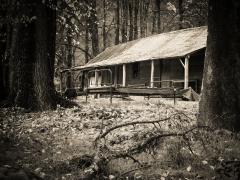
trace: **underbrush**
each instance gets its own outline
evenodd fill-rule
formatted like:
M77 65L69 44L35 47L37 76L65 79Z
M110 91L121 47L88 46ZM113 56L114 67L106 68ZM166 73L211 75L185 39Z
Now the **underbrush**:
M213 129L209 127L196 125L197 103L180 102L174 107L170 103L162 101L154 102L149 101L145 102L140 102L132 101L124 102L115 100L111 106L107 100L99 99L86 104L81 103L83 108L73 108L69 109L59 108L55 111L48 111L40 113L30 113L18 108L1 110L1 119L0 130L1 140L0 147L5 147L1 153L0 158L1 160L0 165L10 165L28 169L33 171L44 179L163 179L235 179L239 178L240 166L240 146L239 135L226 130ZM10 150L6 148L5 144L9 144Z
M141 151L131 151L132 149L125 151L126 153L119 154L115 157L120 158L125 157L125 161L118 161L114 160L110 163L110 167L118 167L113 169L108 173L113 174L119 179L133 178L142 179L210 179L239 179L240 175L240 150L239 152L240 143L239 135L225 130L214 130L207 127L201 128L199 127L184 136L182 136L180 132L176 137L174 133L169 133L171 136L162 139L163 132L157 140L156 138L154 143L149 141L148 146L142 146L143 150ZM119 168L123 163L125 168ZM141 141L140 144L146 143ZM118 173L115 172L119 169Z

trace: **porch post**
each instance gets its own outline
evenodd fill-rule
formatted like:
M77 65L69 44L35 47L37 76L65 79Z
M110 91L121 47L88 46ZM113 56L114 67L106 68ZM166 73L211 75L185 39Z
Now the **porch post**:
M189 85L189 60L190 56L188 54L185 58L184 69L184 89L187 89Z
M122 82L122 86L125 87L126 85L126 64L123 64L123 73Z
M98 77L99 79L98 75L98 72L99 71L95 70L95 87L99 86L98 85Z
M117 86L117 80L118 72L117 69L118 71L118 66L116 65L115 64L114 71L114 86Z
M153 88L154 86L154 60L151 60L151 72L150 83L150 87Z
M60 71L60 94L62 94L62 87L63 89L62 85L63 81L62 83L63 79L63 74L62 73L64 72Z

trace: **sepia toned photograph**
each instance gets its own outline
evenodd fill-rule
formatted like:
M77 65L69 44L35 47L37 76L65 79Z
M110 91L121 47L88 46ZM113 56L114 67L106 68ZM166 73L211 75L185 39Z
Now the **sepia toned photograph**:
M0 0L0 180L207 180L240 180L240 0Z

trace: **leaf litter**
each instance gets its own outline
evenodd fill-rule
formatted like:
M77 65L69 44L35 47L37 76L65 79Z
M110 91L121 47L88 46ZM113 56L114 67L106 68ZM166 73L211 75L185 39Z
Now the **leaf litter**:
M27 112L23 109L19 108L9 108L1 110L1 114L0 135L6 139L11 139L14 145L13 152L17 150L22 152L12 161L19 166L27 168L37 173L46 179L75 179L81 176L81 171L77 165L80 160L78 157L87 156L92 157L95 152L93 141L100 135L112 127L136 121L152 121L167 118L174 114L181 113L187 114L188 118L175 116L171 121L165 121L158 125L152 124L146 124L127 126L111 131L105 138L112 150L119 151L123 151L149 136L160 129L165 131L178 132L196 124L196 118L198 111L198 103L194 102L189 102L179 101L176 106L173 106L173 102L168 100L158 99L154 101L149 100L145 101L124 101L120 99L116 99L111 105L108 99L102 98L98 99L91 99L89 103L84 103L82 98L77 100L81 104L81 108L78 107L67 109L59 107L54 111L37 112L31 113ZM193 166L189 165L185 168L189 173ZM110 179L115 176L110 175ZM5 143L3 139L1 143Z

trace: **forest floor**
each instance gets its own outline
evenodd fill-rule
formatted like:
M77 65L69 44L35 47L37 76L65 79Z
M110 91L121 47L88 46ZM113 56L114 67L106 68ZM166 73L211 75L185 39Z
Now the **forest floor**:
M224 130L213 130L207 127L200 127L196 126L196 118L198 111L198 102L177 101L175 106L172 99L150 99L138 98L128 99L114 98L111 105L108 98L91 99L86 103L84 98L79 97L76 101L80 104L81 107L66 109L59 107L55 111L35 112L31 112L18 108L1 109L0 116L0 167L20 167L31 171L38 175L44 179L84 179L85 175L89 169L94 157L98 153L107 160L107 168L98 179L159 179L163 180L168 179L236 179L240 177L240 135Z

